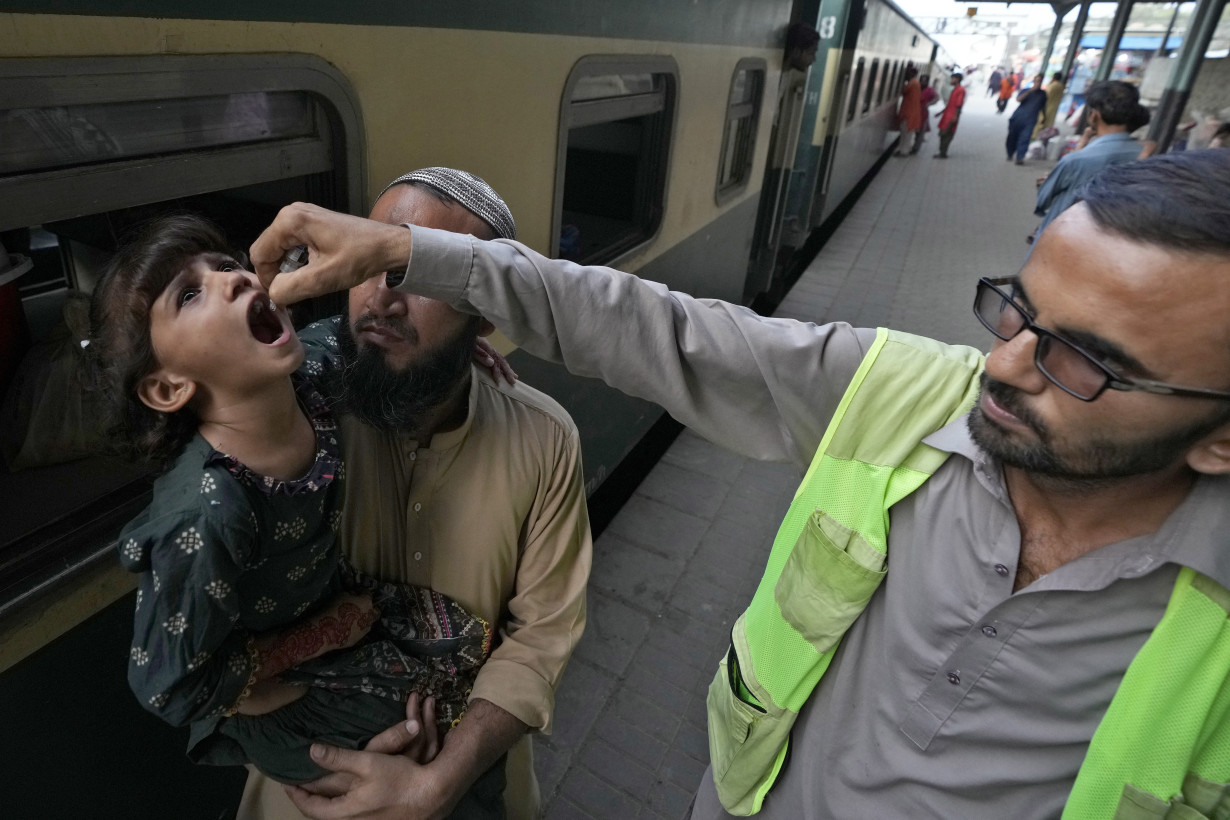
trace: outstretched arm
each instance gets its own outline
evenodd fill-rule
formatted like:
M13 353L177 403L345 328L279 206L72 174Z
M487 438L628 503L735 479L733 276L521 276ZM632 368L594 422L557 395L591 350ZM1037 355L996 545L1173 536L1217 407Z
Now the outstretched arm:
M485 242L469 237L417 227L411 230L332 213L312 205L288 205L251 248L254 265L276 301L291 301L358 284L375 271L406 267L407 275L397 289L445 301L464 312L482 315L532 354L563 364L575 374L596 377L625 393L654 401L703 435L745 455L806 465L874 334L839 324L821 325L762 317L741 306L670 291L667 287L613 270L548 259L517 243L504 240ZM310 263L291 274L277 275L277 262L284 248L307 243Z

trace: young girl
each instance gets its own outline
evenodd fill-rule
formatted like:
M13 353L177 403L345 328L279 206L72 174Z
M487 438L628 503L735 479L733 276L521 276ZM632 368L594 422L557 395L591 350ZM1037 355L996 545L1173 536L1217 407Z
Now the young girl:
M158 219L117 255L93 299L93 353L117 417L116 433L129 453L167 468L154 482L152 504L124 529L118 541L122 563L139 576L128 682L143 705L173 725L192 724L188 756L199 762L221 765L251 763L280 781L299 784L325 773L307 755L312 741L360 749L372 736L405 719L405 703L411 690L434 698L441 732L460 717L476 673L491 650L491 626L450 599L426 589L381 583L341 563L335 536L345 470L334 420L313 381L324 368L306 357L285 311L273 305L253 274L243 270L213 225L194 216Z

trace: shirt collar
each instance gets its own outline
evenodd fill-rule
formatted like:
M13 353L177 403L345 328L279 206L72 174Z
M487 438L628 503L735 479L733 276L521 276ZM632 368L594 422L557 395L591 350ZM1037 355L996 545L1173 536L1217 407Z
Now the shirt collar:
M1230 588L1230 544L1226 535L1230 527L1230 476L1200 475L1184 500L1153 535L1142 538L1139 574L1145 574L1169 562L1189 567L1211 578L1224 587ZM977 445L969 434L968 413L923 439L924 443L941 451L961 456L971 462L977 481L998 500L1011 507L999 462Z
M467 399L467 409L465 418L457 428L447 431L433 434L429 450L436 451L443 451L459 446L467 437L472 426L476 408L478 391L477 386L480 377L481 369L471 363L471 368Z
M968 426L969 413L967 413L923 439L923 443L943 452L959 455L971 462L977 481L997 500L1011 508L1011 503L1003 480L1001 467L998 462L975 443L970 434Z
M1131 134L1126 132L1117 132L1100 136L1090 142L1088 147L1092 147L1095 145L1107 145L1120 142L1133 141Z

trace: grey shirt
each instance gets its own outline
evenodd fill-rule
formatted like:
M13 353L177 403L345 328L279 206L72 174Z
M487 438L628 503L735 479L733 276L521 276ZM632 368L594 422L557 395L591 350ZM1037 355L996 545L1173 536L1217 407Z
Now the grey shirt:
M1063 566L1013 594L1020 533L997 463L976 447L962 419L928 437L928 443L953 454L927 484L892 509L888 577L849 633L794 728L790 758L759 816L764 818L979 817L1045 818L1059 816L1088 744L1128 665L1162 615L1180 565L1190 566L1230 587L1230 551L1222 547L1230 520L1230 478L1204 476L1158 533L1105 546ZM695 299L627 274L545 259L515 242L489 242L415 227L406 287L483 315L529 351L657 403L705 436L740 453L806 466L875 332L839 324L821 326L762 317L727 303ZM724 817L707 776L693 818Z

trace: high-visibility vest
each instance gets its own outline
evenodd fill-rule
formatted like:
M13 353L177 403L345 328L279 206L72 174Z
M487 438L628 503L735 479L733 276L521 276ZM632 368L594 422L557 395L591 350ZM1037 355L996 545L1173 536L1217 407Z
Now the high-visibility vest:
M777 534L760 584L751 603L732 628L732 645L710 686L707 701L712 775L722 804L733 815L758 813L785 760L791 726L828 666L843 635L865 607L886 573L889 508L919 488L948 457L921 440L969 411L978 394L982 355L977 351L881 328L837 409ZM1064 818L1120 820L1230 818L1230 592L1186 567L1180 574L1165 614L1128 669L1091 742L1065 809Z

